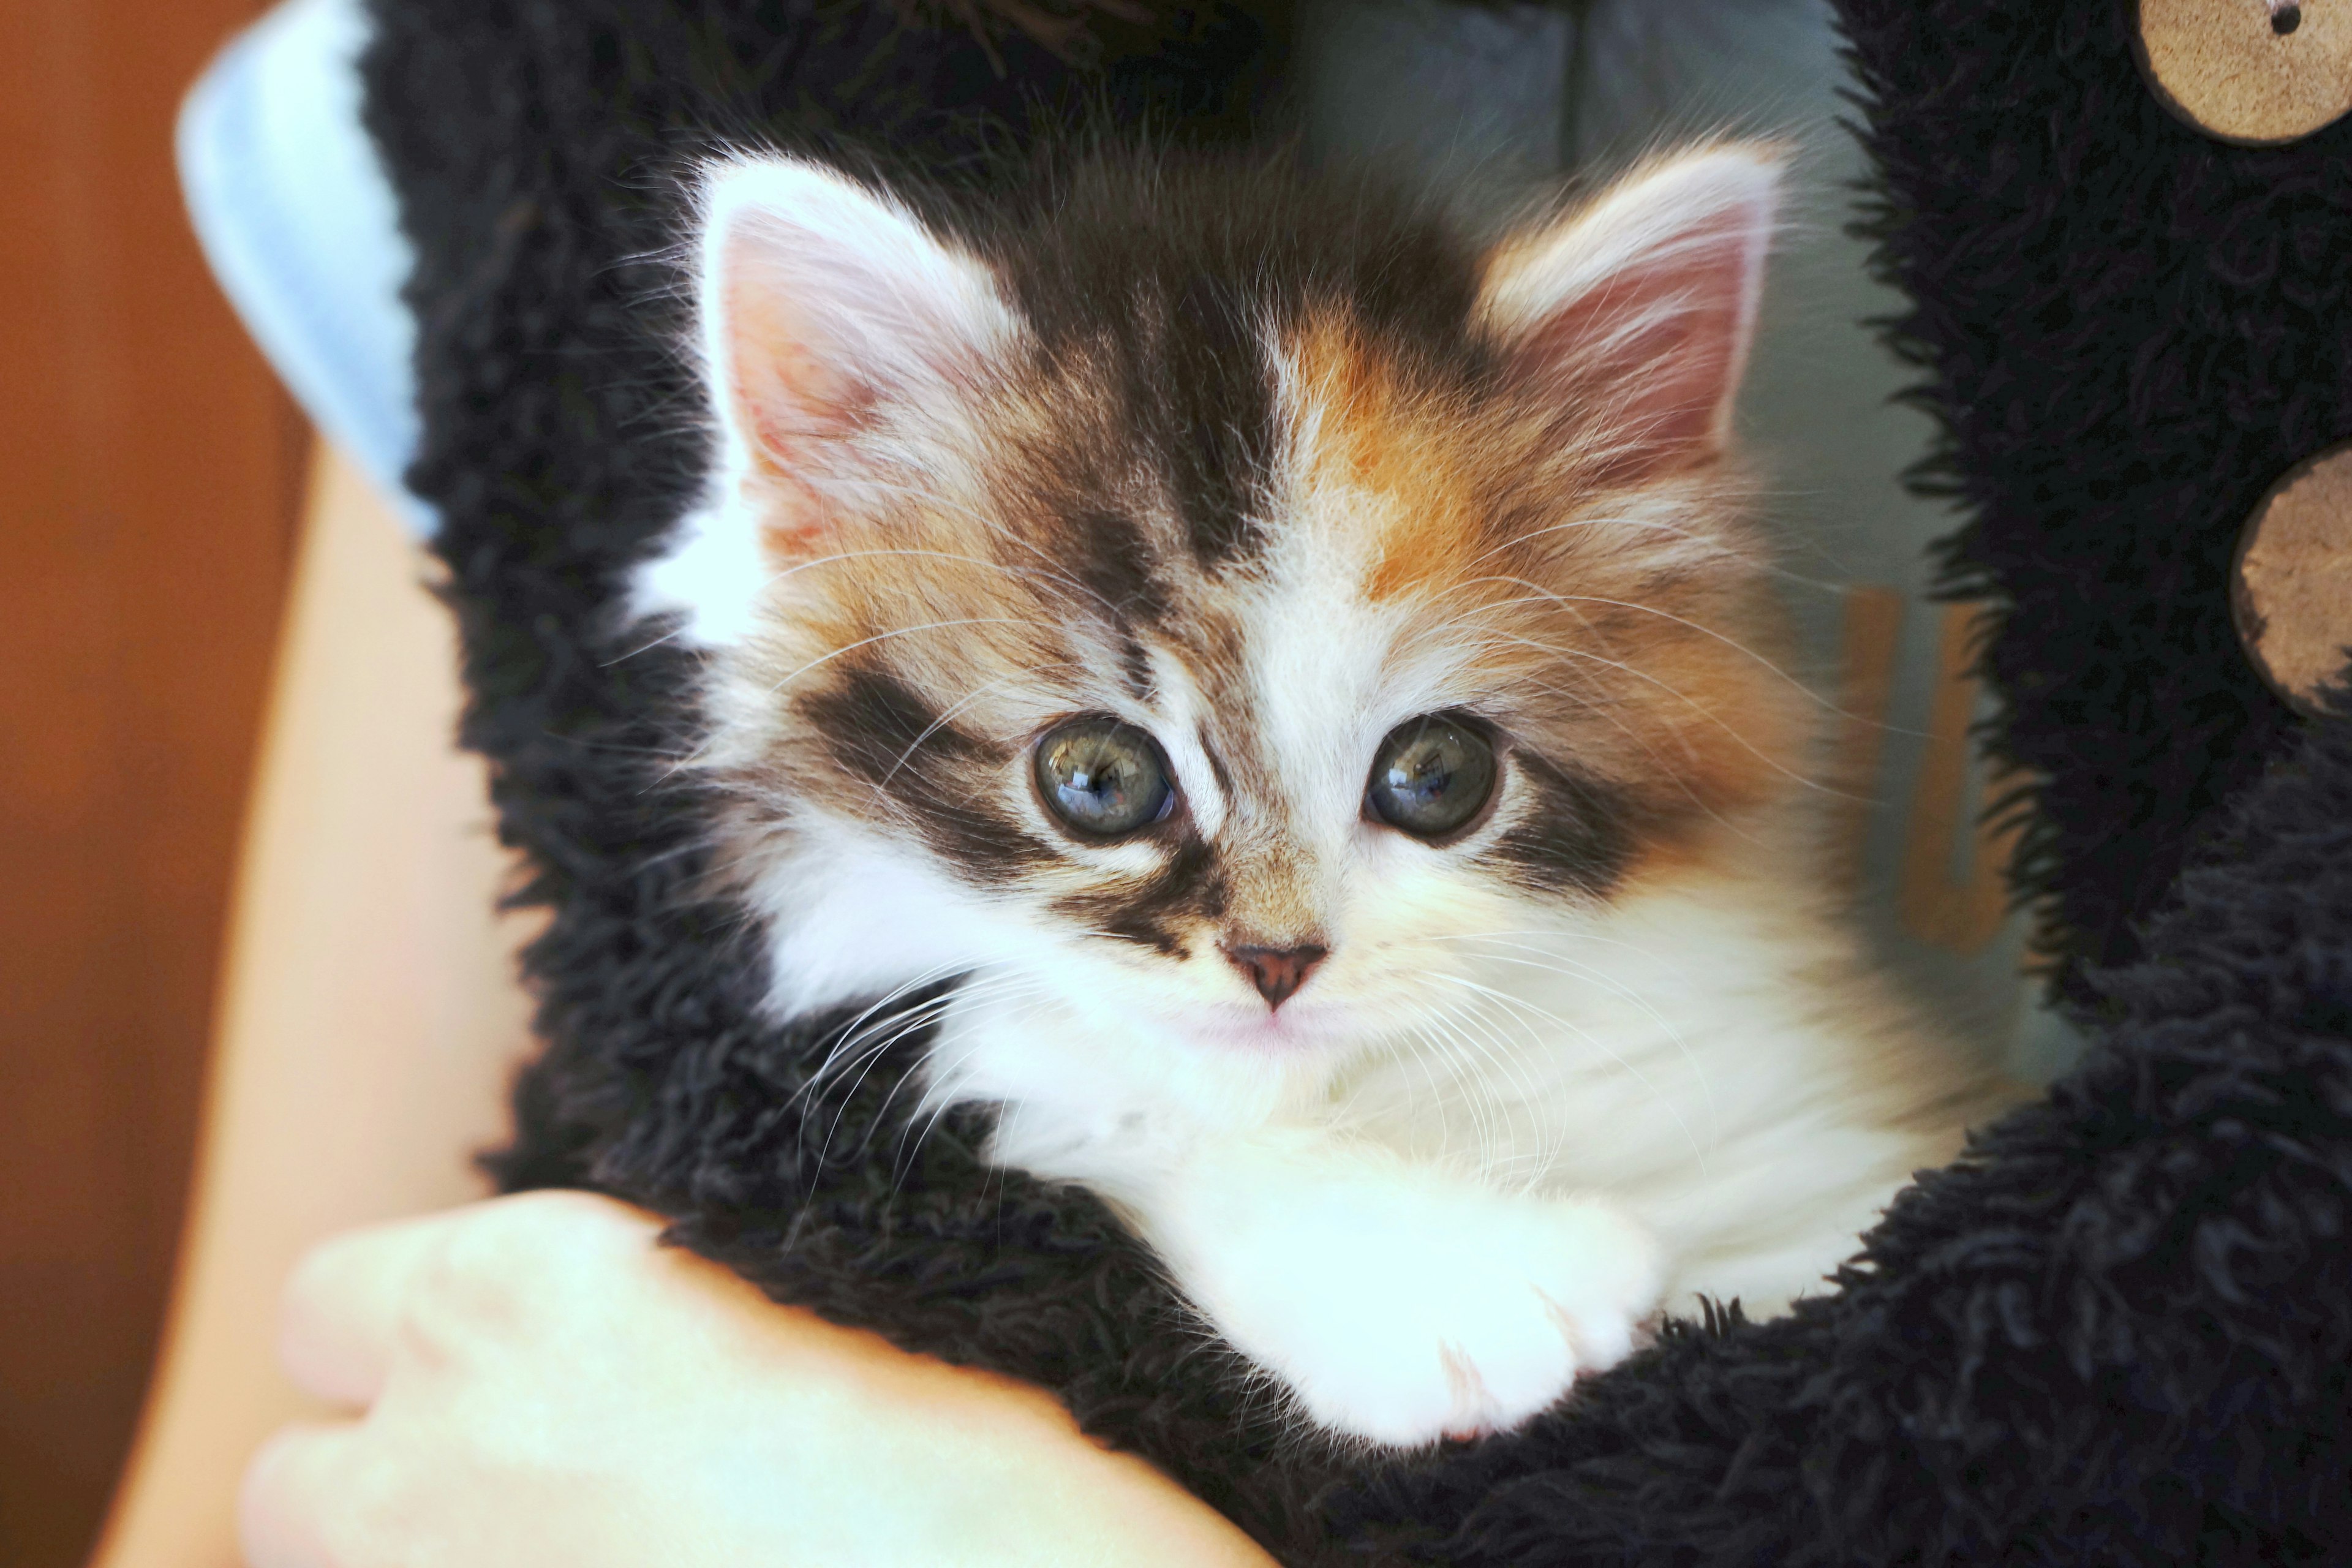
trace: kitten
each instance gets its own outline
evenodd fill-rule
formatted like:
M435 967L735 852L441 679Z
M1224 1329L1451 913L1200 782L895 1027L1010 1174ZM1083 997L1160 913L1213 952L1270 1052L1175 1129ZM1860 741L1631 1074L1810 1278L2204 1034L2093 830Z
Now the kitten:
M707 499L636 589L708 651L706 764L727 799L718 850L768 931L773 1007L786 1016L957 978L922 1068L928 1103L999 1106L993 1160L1099 1193L1153 1246L1198 1311L1328 1431L1393 1445L1513 1426L1632 1350L1652 1316L1701 1290L1767 1312L1822 1282L1914 1168L1947 1160L1990 1102L1984 1077L1893 1003L1828 919L1806 827L1809 700L1772 663L1783 637L1728 429L1776 206L1777 153L1735 143L1653 163L1587 205L1479 250L1428 214L1290 172L1097 156L1023 205L933 218L814 162L750 157L711 170L703 195L698 299L719 446Z

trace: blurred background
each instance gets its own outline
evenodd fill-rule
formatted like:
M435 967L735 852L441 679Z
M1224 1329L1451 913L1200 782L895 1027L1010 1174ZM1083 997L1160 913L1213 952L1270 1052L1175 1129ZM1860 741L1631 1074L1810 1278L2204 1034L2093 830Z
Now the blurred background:
M220 42L265 6L250 0L4 0L0 13L0 1564L62 1568L85 1555L131 1434L162 1316L182 1216L232 871L293 542L309 431L216 291L185 222L172 159L172 121L183 92Z

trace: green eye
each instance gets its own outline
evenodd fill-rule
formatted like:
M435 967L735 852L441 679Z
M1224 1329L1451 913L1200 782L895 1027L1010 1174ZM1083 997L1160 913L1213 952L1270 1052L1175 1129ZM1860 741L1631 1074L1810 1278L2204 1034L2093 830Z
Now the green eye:
M1497 767L1492 744L1482 733L1451 718L1432 713L1409 721L1390 732L1377 752L1367 788L1367 805L1377 818L1419 838L1434 839L1454 832L1473 820L1492 795Z
M1040 740L1034 754L1034 772L1039 793L1051 812L1078 835L1097 839L1122 837L1162 819L1173 806L1174 794L1160 748L1145 731L1106 715L1072 720L1056 727Z

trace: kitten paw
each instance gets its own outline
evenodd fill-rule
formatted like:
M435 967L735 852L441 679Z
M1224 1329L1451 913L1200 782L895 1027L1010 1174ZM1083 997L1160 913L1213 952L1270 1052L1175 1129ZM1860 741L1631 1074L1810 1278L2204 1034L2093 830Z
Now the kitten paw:
M1464 1184L1396 1181L1368 1189L1330 1190L1252 1219L1229 1234L1214 1279L1201 1281L1200 1303L1235 1345L1285 1381L1312 1420L1340 1434L1402 1446L1508 1429L1554 1404L1580 1373L1604 1369L1630 1353L1663 1289L1661 1252L1643 1229L1603 1202L1499 1195Z

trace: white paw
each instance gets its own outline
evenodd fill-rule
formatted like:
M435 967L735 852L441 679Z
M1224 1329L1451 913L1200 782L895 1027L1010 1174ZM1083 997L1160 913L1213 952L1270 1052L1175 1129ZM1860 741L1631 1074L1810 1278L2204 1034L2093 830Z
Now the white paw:
M1414 1179L1328 1186L1241 1218L1189 1285L1215 1324L1235 1345L1286 1383L1315 1422L1343 1434L1399 1446L1507 1429L1557 1402L1579 1374L1609 1367L1630 1352L1663 1288L1660 1249L1642 1228L1603 1202L1498 1195L1465 1183L1421 1175Z

